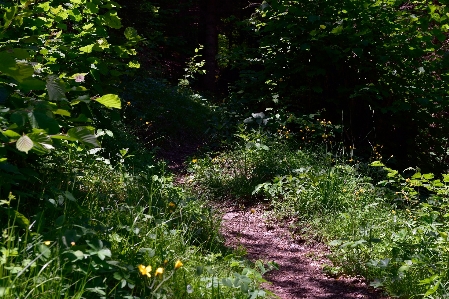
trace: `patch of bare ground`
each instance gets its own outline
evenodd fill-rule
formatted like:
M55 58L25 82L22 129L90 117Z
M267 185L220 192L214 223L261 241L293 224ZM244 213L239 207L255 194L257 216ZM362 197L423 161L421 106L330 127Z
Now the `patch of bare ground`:
M264 216L265 209L263 205L254 206L253 214L250 208L240 208L229 205L220 205L219 209L224 213L221 231L225 239L226 245L233 248L246 248L247 258L253 261L259 260L276 262L279 266L279 270L270 271L264 276L269 282L262 286L282 299L311 298L337 298L341 299L366 298L388 298L379 291L369 287L362 277L346 277L333 278L326 275L322 269L323 265L332 263L325 257L328 252L325 245L316 243L307 243L303 241L294 239L286 226L278 224L266 224Z

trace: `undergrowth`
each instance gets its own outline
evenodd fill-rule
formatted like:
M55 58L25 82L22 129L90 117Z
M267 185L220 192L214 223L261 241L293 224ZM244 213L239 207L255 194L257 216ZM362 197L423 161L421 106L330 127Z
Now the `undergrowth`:
M217 155L191 159L189 169L191 182L202 195L210 199L224 199L254 203L260 201L268 202L272 209L266 212L268 221L281 221L286 218L295 220L290 230L303 238L327 242L332 250L330 257L334 264L323 267L331 275L354 274L366 276L372 287L383 288L391 295L403 298L412 297L445 298L448 294L448 235L449 227L447 223L448 211L449 177L445 175L439 180L432 174L421 174L419 169L407 169L402 173L384 166L381 162L357 162L350 147L343 152L339 146L332 147L328 141L324 142L325 147L314 144L309 146L305 143L289 142L288 138L279 138L279 133L245 127L238 135L242 142Z
M189 190L175 184L174 175L169 172L166 164L153 159L155 152L146 149L141 134L135 137L136 127L127 126L117 119L113 128L97 129L96 134L103 144L102 148L87 148L79 143L62 141L58 148L43 156L36 156L35 162L26 166L28 180L16 181L7 197L1 198L0 205L0 298L212 298L269 298L272 294L258 287L264 280L261 276L270 269L261 260L251 264L238 253L224 247L218 229L220 224L216 212L201 198ZM162 94L150 93L154 99L163 96L168 101L176 100L180 103L186 99L186 95L162 86L157 87ZM205 129L194 120L204 116L204 109L196 109L192 120L184 124L186 128L202 134L197 125ZM140 94L140 98L129 104L129 109L135 105L144 105L144 96Z

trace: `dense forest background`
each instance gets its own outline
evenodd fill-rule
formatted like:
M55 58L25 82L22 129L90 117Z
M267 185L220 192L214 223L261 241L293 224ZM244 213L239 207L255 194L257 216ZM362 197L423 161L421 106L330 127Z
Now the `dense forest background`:
M448 296L448 165L449 9L443 1L347 0L277 0L257 2L234 0L129 1L121 0L0 0L0 229L0 297L11 298L62 298L261 298L273 295L260 287L264 273L277 267L272 263L248 263L241 254L222 247L217 218L210 200L230 200L242 205L262 201L269 202L274 220L293 219L302 234L335 247L331 274L360 274L392 295L407 297Z
M341 126L335 141L356 148L359 156L367 158L381 149L383 157L392 157L388 162L399 168L418 166L428 171L445 172L447 163L446 126L445 115L447 59L447 7L437 1L410 2L404 1L341 1L337 2L317 1L308 3L281 1L254 3L239 1L182 1L178 3L167 2L123 3L123 18L127 25L135 27L146 39L147 45L139 55L155 76L160 76L175 84L185 73L189 59L199 53L196 63L203 61L202 66L196 65L197 76L189 84L196 89L209 92L219 100L224 97L235 106L239 105L249 112L259 112L267 108L280 109L298 116L319 113L321 117ZM291 122L292 132L299 133L298 128ZM201 51L194 52L201 45Z

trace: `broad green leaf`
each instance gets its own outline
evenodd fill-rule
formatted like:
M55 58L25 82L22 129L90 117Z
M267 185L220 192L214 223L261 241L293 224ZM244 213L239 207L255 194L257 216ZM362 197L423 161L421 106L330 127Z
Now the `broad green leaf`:
M93 130L87 127L76 127L68 130L67 134L68 136L73 138L90 147L100 147L100 145L95 135Z
M49 134L57 134L59 131L59 124L54 118L49 116L48 113L41 112L39 111L34 110L28 113L28 118L32 127L32 128L43 129Z
M85 12L87 13L94 14L98 13L99 9L97 4L93 3L96 1L90 2L90 1L86 3L86 7Z
M1 133L6 136L10 138L17 139L21 137L22 136L14 131L10 130L5 130L7 131L2 131Z
M110 11L103 15L103 18L102 18L105 24L110 27L115 29L119 29L122 27L120 19L117 15L117 12L113 11Z
M131 41L137 41L141 39L141 37L137 34L137 30L132 27L127 27L125 30L124 34L127 39Z
M30 56L27 50L20 48L15 48L7 52L11 53L12 56L17 59L22 60L28 59Z
M38 251L39 251L41 255L44 259L45 260L49 258L50 258L51 254L51 251L49 247L43 244L39 244L38 247Z
M10 118L11 122L15 124L19 127L21 127L25 125L27 119L27 115L25 112L21 111L17 111L13 113Z
M53 114L55 114L59 115L66 116L70 117L71 115L72 114L68 111L63 109L58 109L54 111L53 110Z
M83 47L79 48L80 51L84 53L92 53L93 47L96 45L94 44L89 44L91 45L87 45Z
M103 243L102 241L98 239L93 239L95 240L86 240L86 242L89 246L90 247L95 250L98 251L102 249L103 247Z
M76 202L76 199L71 192L67 191L64 191L64 195L67 199L71 201Z
M108 248L104 248L102 249L97 252L97 256L102 260L104 260L106 256L107 257L111 257L112 256L111 252Z
M430 180L434 178L434 174L432 173L426 173L428 174L424 174L423 177L425 179Z
M37 132L35 133L31 133L27 135L33 142L34 144L33 151L37 152L39 154L44 154L48 152L50 150L54 149L51 138L46 134L42 132Z
M20 82L21 82L25 79L30 78L34 73L34 68L30 65L26 63L18 62L16 62L15 65L10 67L6 69L3 67L0 71L9 76Z
M34 145L33 142L28 136L24 135L19 138L16 143L16 148L20 151L27 153L28 153L28 151L32 149Z
M46 85L49 98L50 101L54 102L59 101L66 98L64 84L58 77L52 75L47 78L47 80Z
M81 250L78 250L74 251L70 251L66 252L66 253L71 261L74 262L78 261L79 260L83 260L84 258L84 254Z
M32 90L44 90L46 87L46 83L43 81L36 78L26 78L28 79L24 79L19 85L20 90L24 92L28 92Z
M96 99L96 101L105 106L109 108L114 108L121 109L121 102L119 97L117 96L119 95L112 94L108 94Z
M375 161L371 163L370 166L377 167L382 167L386 166L381 162L379 161Z
M0 72L6 72L10 69L8 68L14 67L16 63L14 58L12 54L6 51L2 51L1 53L0 51L0 59L1 63L0 64Z
M64 135L50 135L51 138L54 139L66 140L73 141L77 141L78 139Z

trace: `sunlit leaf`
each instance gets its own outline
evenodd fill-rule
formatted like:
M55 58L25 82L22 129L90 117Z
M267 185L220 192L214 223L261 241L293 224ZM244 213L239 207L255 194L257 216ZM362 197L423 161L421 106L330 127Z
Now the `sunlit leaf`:
M114 108L121 109L121 102L119 97L117 96L119 95L112 94L108 94L96 99L96 101L105 106L109 108Z
M26 153L33 148L34 143L33 142L28 136L24 135L19 138L16 143L16 147L18 150Z

